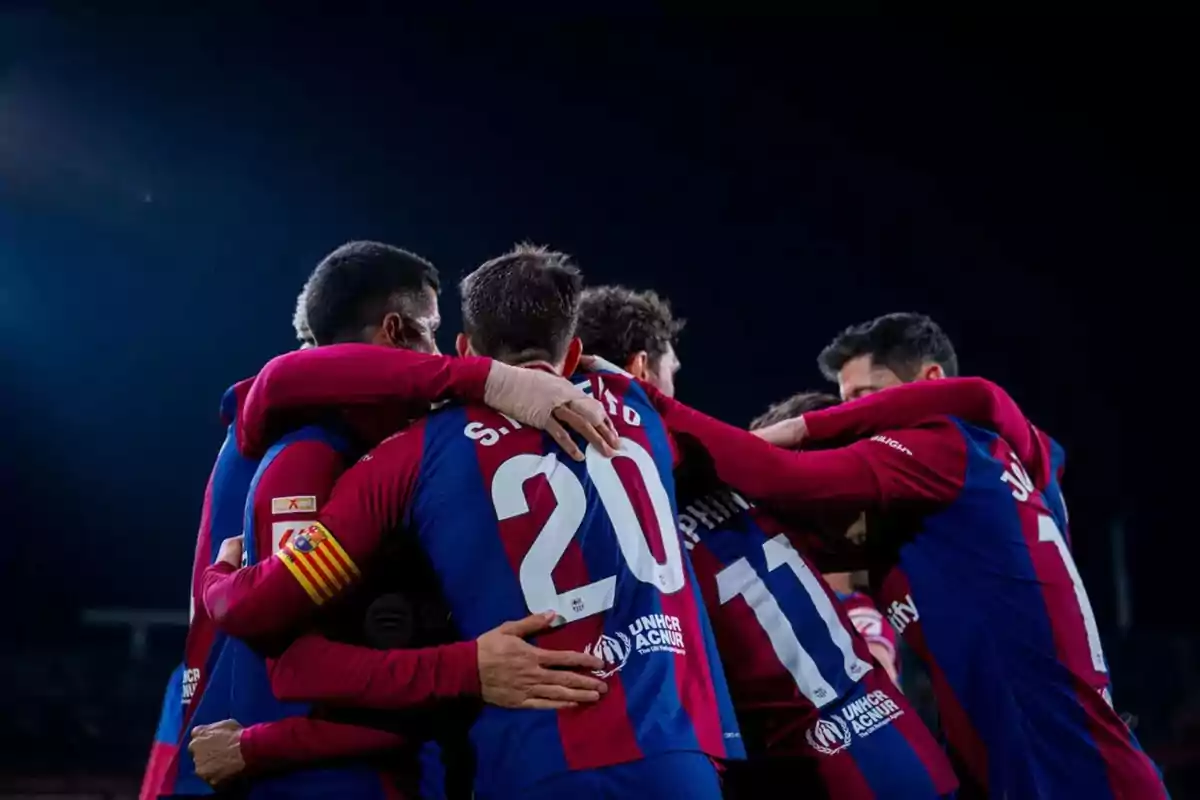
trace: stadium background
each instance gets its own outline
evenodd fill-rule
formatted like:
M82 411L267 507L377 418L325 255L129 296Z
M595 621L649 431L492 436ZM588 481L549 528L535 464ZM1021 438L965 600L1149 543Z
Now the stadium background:
M839 327L891 310L923 310L941 321L957 344L964 372L994 378L1066 446L1076 552L1104 631L1120 708L1136 714L1143 742L1166 768L1177 799L1200 796L1200 675L1189 486L1192 343L1186 273L1194 264L1193 128L1187 128L1187 49L1169 33L964 27L951 31L849 20L660 23L486 19L467 26L370 16L343 21L203 15L63 14L31 8L0 12L0 497L0 796L119 796L137 783L165 677L181 651L187 579L204 480L220 438L215 405L223 388L293 344L289 321L296 291L321 254L349 238L379 238L426 254L445 274L443 347L456 329L455 279L523 237L575 253L590 280L659 288L691 322L682 342L681 398L720 417L743 423L775 398L820 384L814 355Z

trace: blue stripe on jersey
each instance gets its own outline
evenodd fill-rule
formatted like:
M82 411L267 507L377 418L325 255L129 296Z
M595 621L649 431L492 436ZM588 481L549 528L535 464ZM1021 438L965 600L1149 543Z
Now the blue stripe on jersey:
M180 664L172 672L164 694L163 706L154 739L157 743L179 745L182 722L182 694L184 665Z
M922 532L900 549L900 567L908 579L930 654L939 665L988 751L990 792L996 797L1086 797L1101 800L1111 797L1105 765L1088 730L1087 717L1078 702L1072 676L1058 658L1051 623L1011 491L1001 479L1007 466L991 456L995 433L955 420L967 444L967 468L963 490L953 504L924 520Z
M747 758L727 681L709 616L690 557L688 548L684 546L680 535L682 553L693 600L701 625L705 649L712 679L727 759L740 760ZM656 414L642 414L643 427L651 446L651 453L661 473L671 479L666 485L671 503L673 519L678 520L677 500L673 477L674 459L667 431L661 417ZM650 401L643 389L635 382L631 380L627 394L649 407Z
M865 735L851 734L851 743L846 752L852 759L875 797L891 800L928 800L939 797L929 769L896 724L887 723ZM860 683L843 702L842 708L866 697L869 692L866 685Z
M473 441L462 434L467 422L466 409L452 406L427 417L424 433L424 453L411 512L419 538L441 583L444 597L461 636L472 640L504 621L522 619L529 611L500 536L495 513L490 504L490 490L484 485ZM554 711L505 710L485 705L469 735L476 754L477 785L521 785L521 773L512 774L525 763L536 763L540 772L557 773L567 769ZM455 501L447 502L437 493L455 491Z

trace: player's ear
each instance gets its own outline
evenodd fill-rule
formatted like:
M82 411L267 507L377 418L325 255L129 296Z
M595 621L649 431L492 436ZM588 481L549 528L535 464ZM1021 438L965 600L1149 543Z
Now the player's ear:
M460 357L464 357L468 355L470 351L470 344L466 334L460 332L456 337L455 344L456 352Z
M564 377L569 377L575 372L578 367L582 352L582 343L580 337L573 337L568 346L561 372Z
M404 327L403 320L397 312L390 312L383 317L372 343L396 347L404 347Z
M927 364L923 367L919 379L930 380L935 380L942 379L946 377L943 367L939 364Z
M639 351L630 357L625 367L625 371L629 373L635 378L641 380L646 380L649 374L648 369L648 353L645 351Z

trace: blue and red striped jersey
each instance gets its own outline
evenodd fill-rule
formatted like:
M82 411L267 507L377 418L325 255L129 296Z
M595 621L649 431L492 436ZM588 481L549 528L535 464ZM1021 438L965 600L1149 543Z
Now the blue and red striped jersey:
M521 788L563 771L596 769L673 751L699 751L716 758L740 757L741 744L700 595L677 530L673 475L674 451L660 419L640 388L624 375L594 373L580 383L605 403L622 440L619 454L610 460L589 449L584 463L566 459L551 438L480 406L460 406L439 411L406 436L420 437L420 467L406 518L429 556L460 632L469 639L533 611L557 610L565 624L537 639L539 647L587 651L604 659L609 690L597 704L556 711L518 711L486 707L472 731L480 786Z
M961 487L953 500L902 527L881 524L896 555L878 574L880 603L894 626L928 666L946 737L969 775L995 796L1043 797L1150 798L1166 797L1158 772L1111 705L1110 680L1096 620L1061 527L1062 505L1055 511L1006 441L992 431L955 421L945 436L958 435L963 452ZM890 436L901 447L918 448L921 437L898 431Z
M854 800L884 798L935 799L956 790L958 782L941 748L882 668L875 663L866 642L859 636L837 596L799 549L806 541L726 487L694 486L689 489L712 489L681 500L680 523L713 624L748 753L747 773L754 772L757 758L807 760L792 774L820 781L822 794Z
M880 606L899 633L929 667L947 740L965 770L959 776L998 797L1161 798L1167 796L1158 772L1109 703L1109 678L1094 617L1057 518L1009 443L994 432L945 417L932 417L913 427L884 432L843 448L808 453L785 451L670 400L654 398L671 430L696 438L711 457L720 479L771 507L796 513L824 508L868 509L868 538Z

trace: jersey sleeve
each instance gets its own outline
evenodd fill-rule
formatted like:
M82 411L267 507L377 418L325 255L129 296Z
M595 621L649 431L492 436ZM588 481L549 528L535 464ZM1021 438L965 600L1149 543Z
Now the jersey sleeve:
M337 598L362 579L360 565L376 552L384 536L399 525L405 514L420 466L423 427L420 423L402 434L397 434L366 455L338 481L327 502L311 525L293 534L274 557L236 571L218 562L207 569L204 576L204 603L211 617L225 632L243 639L266 637L287 632L312 615L316 609Z
M325 760L364 756L396 749L406 744L404 738L392 732L305 717L291 717L280 720L248 726L242 732L239 744L247 772L251 774L310 764Z
M671 434L695 441L704 451L722 482L778 511L799 513L826 508L863 510L883 508L899 502L948 503L958 496L965 474L966 446L959 431L949 419L937 418L921 427L879 435L836 450L797 452L775 447L750 433L713 419L655 391L652 396Z
M933 416L949 416L992 429L1008 442L1023 463L1032 470L1040 461L1040 450L1034 429L1012 397L1001 386L982 378L969 377L910 382L842 404L803 415L809 442L824 442L863 438L883 431L912 427Z
M343 456L328 443L320 440L302 440L285 445L264 470L250 499L254 523L255 566L230 575L227 567L219 563L209 566L202 577L202 600L208 615L232 635L250 638L260 635L270 616L267 599L281 596L285 604L299 601L291 587L272 588L272 582L259 580L264 571L263 567L286 549L294 537L315 524L318 510L327 499L338 476L344 468Z
M274 696L285 702L312 702L327 705L396 710L441 700L479 696L480 690L476 641L471 641L418 649L377 650L334 642L311 632L297 639L277 658L268 663Z
M281 431L311 421L296 417L298 413L325 410L334 407L395 402L425 406L450 396L466 402L483 400L491 360L477 357L457 358L365 344L341 344L293 351L274 358L263 367L250 388L236 422L237 440L240 451L246 455L260 456Z
M320 440L304 440L291 443L282 448L264 471L250 500L253 506L256 554L255 563L268 560L281 550L296 533L314 524L318 510L326 503L336 481L345 469L345 457L327 442Z

